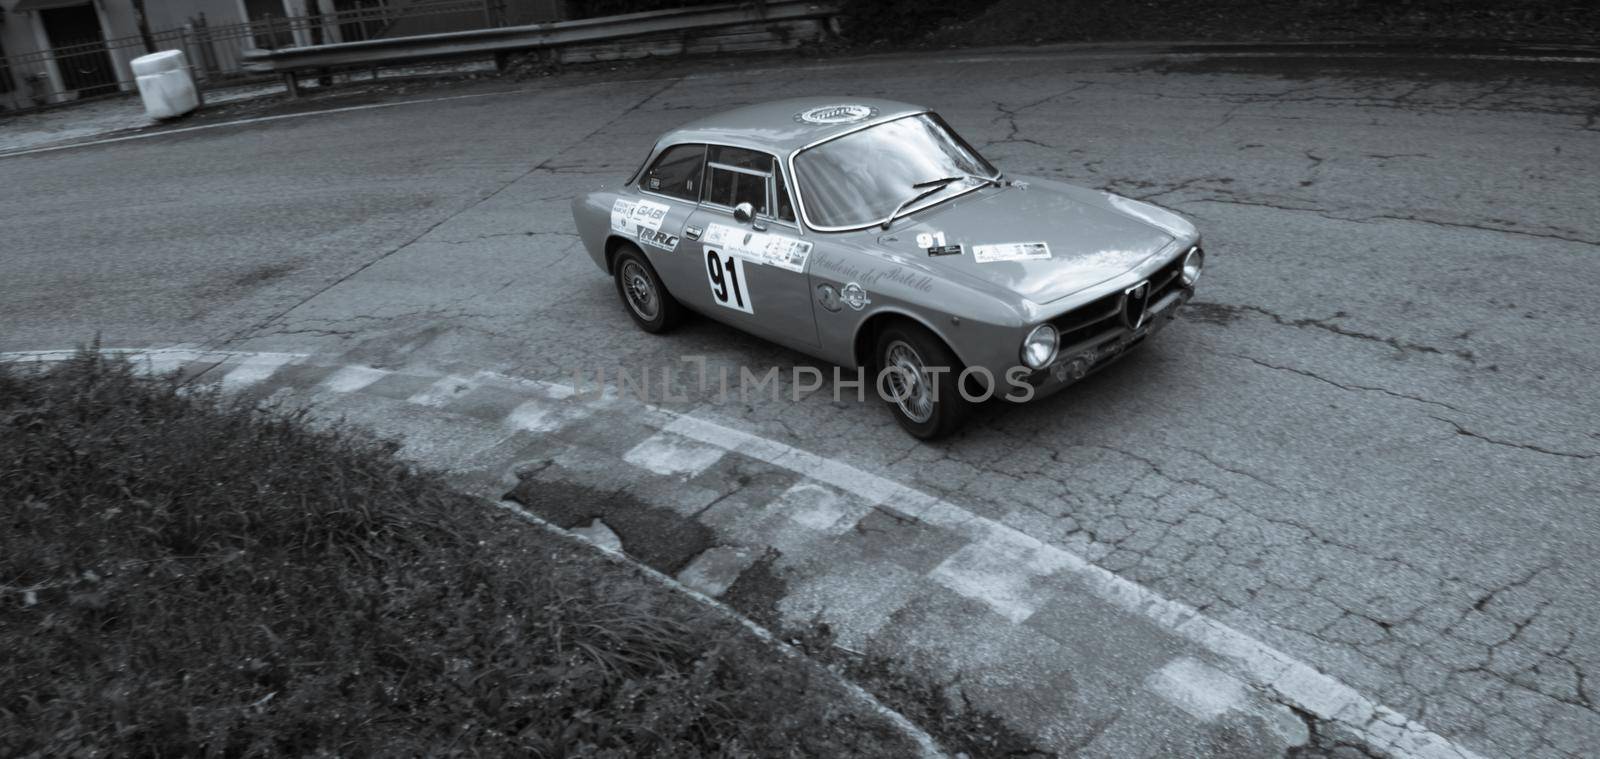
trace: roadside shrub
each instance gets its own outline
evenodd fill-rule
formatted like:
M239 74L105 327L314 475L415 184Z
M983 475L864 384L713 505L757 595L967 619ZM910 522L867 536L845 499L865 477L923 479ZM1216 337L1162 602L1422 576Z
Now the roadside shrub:
M85 353L69 364L40 375L0 369L0 755L221 756L335 755L738 756L904 754L908 746L874 715L862 713L808 660L781 657L726 620L593 555L450 490L435 475L417 472L395 458L391 446L201 393L183 394L173 382L138 379L126 364Z
M576 0L567 4L568 12L572 18L586 18L649 11L673 9L702 5L726 4L730 0Z
M1315 0L1287 3L1262 3L1255 0L1191 0L1181 3L1130 0L993 0L981 14L956 27L943 29L927 41L937 45L997 45L1055 42L1135 40L1291 41L1296 40L1559 40L1592 41L1600 37L1600 6L1563 0L1521 0L1515 4L1494 0Z
M984 11L992 0L846 0L841 17L844 35L856 43L884 42L901 43L916 40L943 26L970 18Z

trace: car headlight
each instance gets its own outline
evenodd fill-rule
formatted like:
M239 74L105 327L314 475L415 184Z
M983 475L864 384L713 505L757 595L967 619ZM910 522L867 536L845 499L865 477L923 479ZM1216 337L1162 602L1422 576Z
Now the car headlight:
M1181 276L1183 286L1192 287L1202 274L1204 263L1204 254L1202 249L1197 246L1190 249L1183 258Z
M1041 324L1033 329L1024 340L1022 347L1022 360L1030 369L1039 369L1049 364L1056 354L1058 346L1058 334L1055 328L1049 324Z

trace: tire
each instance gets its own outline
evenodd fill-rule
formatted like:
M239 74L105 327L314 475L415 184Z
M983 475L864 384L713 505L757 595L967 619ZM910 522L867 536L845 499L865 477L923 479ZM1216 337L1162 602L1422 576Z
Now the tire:
M896 322L881 330L876 340L875 367L883 380L880 395L902 428L915 437L926 440L936 439L954 432L964 424L970 410L970 404L960 393L955 382L963 367L944 342L924 327L908 322ZM923 372L921 388L907 385L885 369L898 366L907 372L913 364L919 367L946 367L950 370L933 376Z
M683 308L666 289L648 260L640 250L630 244L624 244L617 250L613 264L613 274L618 293L626 312L642 330L654 334L667 333L682 321Z

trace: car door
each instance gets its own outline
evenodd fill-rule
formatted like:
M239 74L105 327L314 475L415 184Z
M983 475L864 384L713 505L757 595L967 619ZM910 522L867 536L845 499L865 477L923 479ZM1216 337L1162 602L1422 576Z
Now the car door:
M700 267L701 284L698 291L680 299L713 318L781 343L815 348L818 342L806 269L814 243L805 239L794 216L788 188L777 160L768 153L736 147L709 145L700 206L689 216L680 245L694 253ZM753 216L745 221L737 218L734 210L744 203L750 204Z
M685 294L703 288L703 271L694 252L683 247L683 229L698 205L703 180L706 144L685 144L666 146L640 175L638 181L615 201L611 213L611 225L614 232L635 242L650 261L669 293L683 302Z

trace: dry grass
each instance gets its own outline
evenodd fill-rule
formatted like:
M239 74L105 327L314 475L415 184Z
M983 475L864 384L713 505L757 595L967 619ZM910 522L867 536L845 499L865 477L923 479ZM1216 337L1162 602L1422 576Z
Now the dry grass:
M904 755L911 746L876 716L865 712L813 663L770 651L733 623L596 556L450 491L439 479L395 460L389 447L343 431L309 429L302 421L132 376L127 365L87 354L46 374L0 371L0 755L224 756L337 755L717 756Z

